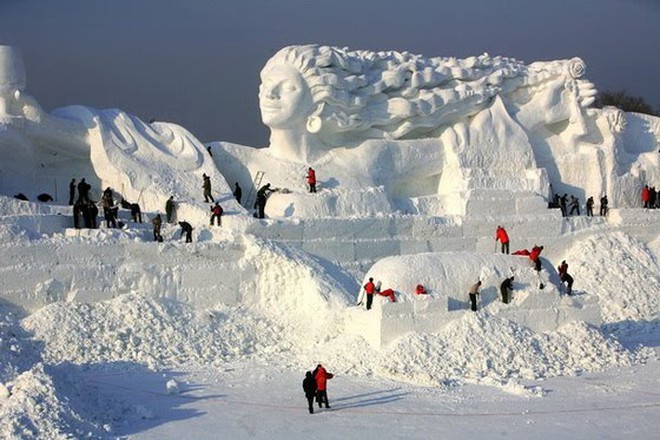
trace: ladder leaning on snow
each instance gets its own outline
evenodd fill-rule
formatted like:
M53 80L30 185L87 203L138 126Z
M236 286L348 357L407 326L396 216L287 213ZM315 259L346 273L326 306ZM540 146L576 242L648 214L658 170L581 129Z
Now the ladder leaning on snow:
M249 209L253 206L253 194L256 198L256 193L262 182L265 171L257 171L253 181L253 185L249 193L247 198L245 207Z

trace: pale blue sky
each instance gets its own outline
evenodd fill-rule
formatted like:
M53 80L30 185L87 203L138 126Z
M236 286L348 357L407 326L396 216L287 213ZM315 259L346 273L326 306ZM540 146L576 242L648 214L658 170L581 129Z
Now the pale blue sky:
M318 43L373 50L405 50L430 56L467 56L487 53L517 58L525 62L580 57L587 63L587 77L600 89L622 89L641 97L660 110L660 0L464 0L456 3L439 0L336 0L329 2L310 0L109 0L0 0L0 43L18 46L23 50L28 76L28 90L48 110L71 104L82 104L100 108L118 107L147 120L154 118L180 123L204 141L221 140L257 146L267 144L268 131L260 121L257 96L260 68L277 49L290 44Z

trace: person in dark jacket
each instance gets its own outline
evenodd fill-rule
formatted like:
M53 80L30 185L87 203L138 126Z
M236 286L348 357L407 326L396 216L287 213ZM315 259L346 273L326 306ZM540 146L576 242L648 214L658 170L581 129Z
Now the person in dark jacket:
M184 242L188 243L192 242L192 234L193 228L189 223L185 221L178 222L178 224L182 227L181 232L180 238L183 237L184 231L186 235L186 241Z
M302 383L302 387L308 402L309 413L312 414L314 413L313 402L317 392L317 385L316 380L313 375L311 371L307 371L306 376Z
M215 201L211 193L211 181L209 176L207 176L204 172L203 177L203 193L205 201L205 203L210 203L208 202L214 203Z
M608 200L607 195L604 195L600 200L600 216L607 216L608 212Z
M78 198L78 202L89 202L89 191L91 190L91 186L85 181L85 178L82 178L77 187L79 196Z
M571 196L571 201L570 205L571 209L569 213L569 215L573 215L574 211L578 217L579 216L580 216L579 202L579 198L574 196Z
M242 188L240 187L238 182L235 182L235 188L233 192L233 194L239 204L241 203L242 193Z
M510 276L512 277L507 278L501 283L500 288L503 303L508 304L510 301L510 295L512 288L512 283L514 279L514 276Z
M587 216L592 217L593 217L593 211L594 201L593 197L589 197L587 200L586 205Z
M73 178L70 183L69 186L69 204L70 206L74 205L75 192L76 188L76 183L75 178Z
M133 221L134 222L138 223L142 223L141 208L139 204L137 203L131 203L130 206L131 217Z
M81 224L83 205L80 203L75 203L73 206L73 215L74 227L75 229L79 229L81 228Z
M276 191L270 188L270 183L263 186L257 191L256 196L254 207L257 211L257 218L261 219L265 218L265 208L266 202L271 193Z
M167 223L173 223L174 221L175 204L174 200L174 196L171 196L167 201L165 207L166 215L166 219Z

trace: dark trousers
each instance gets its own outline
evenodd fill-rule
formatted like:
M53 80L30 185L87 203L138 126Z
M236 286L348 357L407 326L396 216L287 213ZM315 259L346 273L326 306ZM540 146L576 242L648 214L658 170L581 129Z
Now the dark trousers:
M501 245L501 252L504 254L509 254L509 242L502 242Z
M217 219L217 225L220 226L221 226L221 215L219 215L214 214L211 216L210 223L211 227L214 223L214 219Z
M209 201L212 203L216 202L215 201L211 194L211 191L205 189L204 192L205 203L209 203Z
M572 286L574 281L572 276L568 274L566 274L561 278L561 282L566 283L567 290L566 291L567 295L572 295Z
M258 209L257 218L262 219L266 218L265 217L265 203L259 203L257 207Z
M508 304L510 300L510 293L508 288L504 287L502 288L501 289L502 301L506 304Z
M315 183L313 184L310 183L309 186L309 192L312 193L316 193L316 185Z
M367 294L367 301L366 306L367 310L370 310L372 306L373 300L373 294Z
M319 407L322 407L322 404L325 403L326 408L329 408L329 404L326 390L320 390L318 391L317 392L317 400Z
M308 403L308 409L310 414L312 414L314 413L313 404L314 399L314 395L306 395L306 396Z
M477 311L477 295L474 293L469 293L469 296L471 304L471 310L473 311Z

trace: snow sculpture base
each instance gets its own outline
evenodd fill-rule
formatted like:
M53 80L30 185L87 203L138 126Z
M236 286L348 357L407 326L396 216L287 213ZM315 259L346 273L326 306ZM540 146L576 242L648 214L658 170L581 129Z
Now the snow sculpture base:
M561 296L558 276L546 262L539 278L527 257L523 257L462 252L443 252L384 258L373 265L366 275L363 285L369 277L382 282L382 289L392 288L396 293L397 303L391 303L386 297L376 296L372 310L368 311L358 308L348 310L345 319L345 329L349 333L363 336L373 347L380 348L408 332L439 332L450 322L460 318L466 313L471 313L467 291L479 279L483 282L479 299L479 313L487 313L510 320L538 332L552 331L569 321L582 321L598 326L601 322L599 302L596 297L585 295ZM512 298L509 304L502 303L499 288L500 284L506 277L515 276ZM429 292L426 296L413 294L416 285L422 283ZM545 288L539 289L539 281L544 282Z

